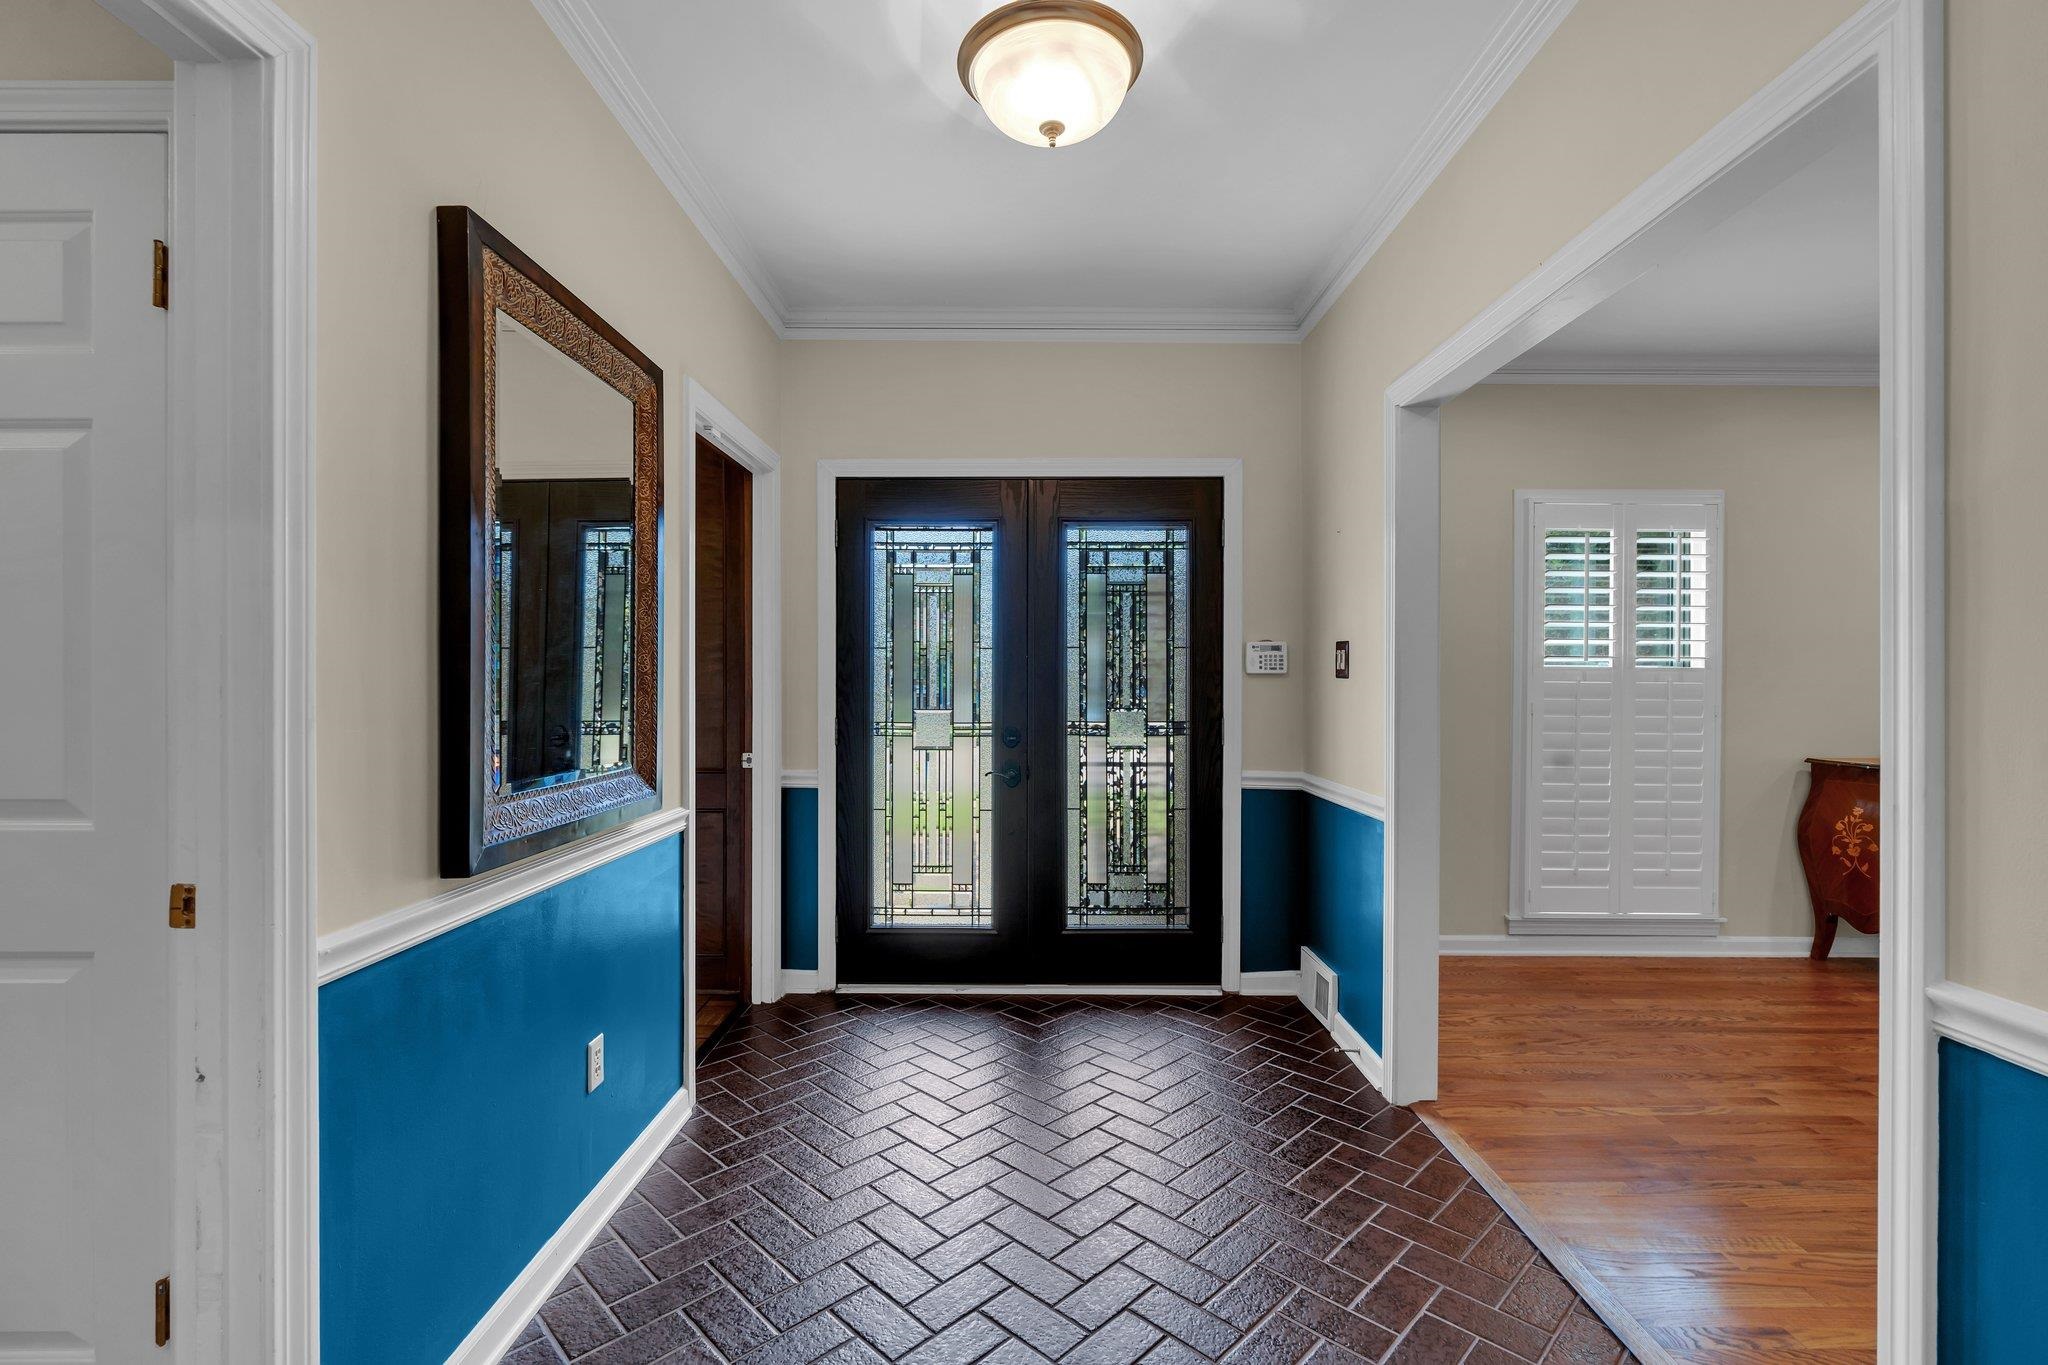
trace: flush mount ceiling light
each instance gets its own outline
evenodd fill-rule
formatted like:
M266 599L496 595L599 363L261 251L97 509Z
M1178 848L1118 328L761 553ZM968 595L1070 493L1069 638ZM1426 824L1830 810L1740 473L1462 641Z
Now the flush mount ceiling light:
M1114 9L1091 0L1019 0L985 15L967 34L958 53L958 70L963 84L1000 131L1020 142L1049 148L1077 143L1095 134L1113 118L1142 66L1143 48L1135 27Z

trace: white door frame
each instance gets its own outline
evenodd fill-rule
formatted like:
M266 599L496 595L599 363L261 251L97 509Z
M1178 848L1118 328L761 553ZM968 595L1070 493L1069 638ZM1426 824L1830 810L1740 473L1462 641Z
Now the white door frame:
M670 453L667 486L684 489L681 508L683 554L680 571L664 574L670 592L679 599L684 617L685 704L681 711L683 761L676 796L685 807L695 803L697 682L696 533L696 439L702 436L750 473L752 687L750 748L753 754L750 843L750 1000L758 1004L780 999L782 673L780 455L694 378L685 380L685 449ZM695 1018L695 848L687 837L683 865L684 893L686 1088L695 1095L695 1052L687 1027Z
M1218 985L1226 992L1240 989L1241 940L1243 643L1243 462L1235 458L1050 458L1036 459L872 459L820 461L817 472L818 752L818 990L837 988L836 843L836 570L837 480L841 478L1217 478L1223 480L1223 644L1222 943ZM1149 994L1171 993L1160 988L1145 988Z
M1437 1081L1438 874L1441 836L1438 665L1438 407L1639 277L1808 161L1840 125L1831 97L1874 71L1878 86L1881 175L1881 671L1886 853L1880 979L1879 1359L1887 1365L1920 1365L1935 1358L1936 1057L1926 989L1942 979L1944 946L1944 455L1945 449L1943 0L1871 0L1859 13L1388 388L1385 401L1390 820L1387 867L1385 1056L1390 1097L1404 1103L1434 1097Z
M317 1076L313 850L313 431L313 56L311 39L268 0L104 0L105 7L175 59L175 81L0 83L0 130L168 132L170 148L171 307L167 318L170 559L171 856L173 878L198 885L198 925L173 946L175 1203L182 1223L172 1269L172 1346L181 1360L317 1360Z

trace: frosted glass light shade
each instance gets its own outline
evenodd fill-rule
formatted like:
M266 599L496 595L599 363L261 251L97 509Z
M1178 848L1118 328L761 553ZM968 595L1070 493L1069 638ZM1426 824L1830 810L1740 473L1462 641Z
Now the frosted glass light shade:
M1046 147L1073 145L1095 134L1114 117L1139 70L1143 54L1136 32L1122 16L1102 5L1025 0L989 14L970 32L959 54L962 81L998 129L1019 142Z

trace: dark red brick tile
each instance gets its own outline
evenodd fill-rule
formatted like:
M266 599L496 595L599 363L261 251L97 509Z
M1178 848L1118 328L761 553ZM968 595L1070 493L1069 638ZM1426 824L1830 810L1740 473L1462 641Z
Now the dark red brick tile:
M1540 1356L1569 1365L1618 1365L1622 1349L1413 1114L1385 1104L1293 1000L951 1000L794 998L748 1012L700 1068L700 1109L506 1358L510 1365L793 1364L821 1359L836 1365L1042 1365L1045 1361L1339 1365L1383 1358L1493 1365Z
M1472 1335L1433 1315L1423 1317L1404 1337L1395 1351L1388 1358L1389 1365L1457 1365L1464 1360L1476 1341Z
M541 1318L549 1332L572 1359L622 1335L621 1328L599 1299L585 1287L579 1285L574 1291L551 1298L541 1311Z

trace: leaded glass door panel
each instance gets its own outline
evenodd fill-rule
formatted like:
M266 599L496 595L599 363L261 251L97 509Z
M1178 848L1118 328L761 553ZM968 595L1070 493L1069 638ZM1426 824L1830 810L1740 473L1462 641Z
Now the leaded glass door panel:
M841 481L838 556L839 939L846 982L1215 982L1220 964L1221 622L1220 484L1205 480Z
M1025 564L1021 485L990 480L848 480L839 482L838 585L838 898L841 977L850 982L997 981L1029 952L1024 892L1027 812L1021 796L1023 767Z

